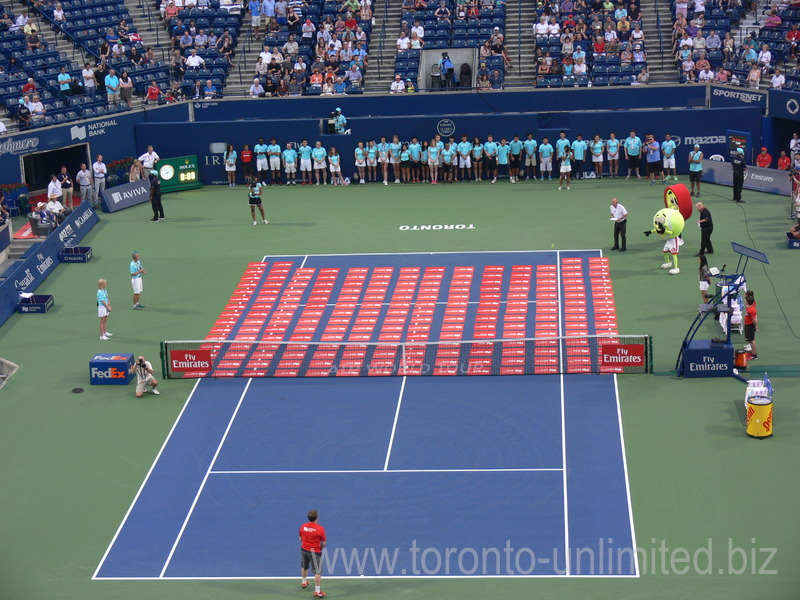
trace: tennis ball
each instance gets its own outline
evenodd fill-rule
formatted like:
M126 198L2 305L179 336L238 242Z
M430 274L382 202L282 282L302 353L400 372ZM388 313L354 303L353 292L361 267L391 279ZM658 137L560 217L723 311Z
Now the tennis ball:
M551 245L551 249L555 248L555 243L552 243Z

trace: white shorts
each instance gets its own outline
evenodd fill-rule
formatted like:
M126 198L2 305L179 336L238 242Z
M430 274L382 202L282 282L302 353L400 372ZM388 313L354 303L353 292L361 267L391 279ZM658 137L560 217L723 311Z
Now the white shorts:
M678 254L680 246L682 246L685 241L681 238L671 238L667 240L662 251L665 253Z
M469 156L463 157L465 156L459 156L459 167L462 168L470 168L471 166L471 157Z
M236 165L230 165L226 163L225 166L225 167L226 172L235 172L236 170Z
M702 291L706 291L708 290L710 286L709 282L705 281L700 281L699 284L699 289Z
M285 166L285 172L288 174L293 174L297 172L297 165L294 161L293 163L286 163Z
M389 162L392 164L396 164L394 165L400 164L400 158L398 157L390 157Z
M102 318L107 316L108 315L108 311L105 306L101 304L102 305L98 305L98 317Z
M663 166L666 170L668 168L674 169L676 168L676 164L674 154L673 156L667 158L667 157L663 158Z
M367 167L368 166L376 166L377 162L377 159L375 158L369 158L369 156L366 160Z
M608 153L608 160L618 160L619 158L619 152L615 152L617 153Z
M260 27L261 19L260 15L256 16L251 16L251 26L256 27Z
M433 166L437 166L440 164L439 161L438 157L436 158L429 158L428 161L428 165Z
M356 159L355 164L358 167L365 167L366 165L366 159Z
M140 394L145 392L152 381L155 379L153 375L148 373L147 378L142 382L137 376L136 393Z
M258 171L264 171L268 170L268 161L266 157L262 158L258 158L256 162L256 167Z
M140 275L140 277L132 277L131 281L134 294L141 294L143 290L143 279Z
M592 157L592 162L595 163L601 163L603 162L603 158L602 154L598 156L593 154Z
M571 171L572 170L570 165L561 165L560 168L560 172L563 173L570 173Z
M552 171L552 155L551 157L544 158L546 157L541 157L541 170L546 171Z
M530 166L535 167L537 163L536 158L535 156L526 156L525 161L525 166Z
M387 163L389 162L388 157L385 157L379 156L377 160L381 163Z
M330 172L333 173L340 173L341 171L341 166L337 164L330 164Z
M323 160L321 163L315 163L314 165L314 169L317 170L322 170L326 169L327 165L327 162Z
M301 172L305 171L309 172L312 171L312 163L311 159L301 159L300 162L300 170Z
M273 170L280 170L281 166L281 161L280 157L272 156L273 157L269 157L269 161L270 169Z

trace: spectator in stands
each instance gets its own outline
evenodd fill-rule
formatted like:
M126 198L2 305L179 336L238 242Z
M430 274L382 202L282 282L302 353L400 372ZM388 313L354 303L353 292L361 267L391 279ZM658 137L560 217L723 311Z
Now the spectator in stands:
M26 84L21 88L21 93L26 94L30 94L36 91L36 85L33 78L28 78Z
M16 112L16 118L20 129L25 129L29 127L31 123L32 117L31 112L27 105L26 98L19 98L19 106Z
M261 9L262 21L266 22L270 22L274 19L276 15L275 10L275 0L262 0Z
M143 102L145 105L151 103L158 103L159 99L162 95L161 91L155 80L151 80L145 92L145 97L143 98Z
M535 35L539 36L548 35L548 26L547 17L544 15L542 15L537 23L534 24L533 29Z
M16 18L13 25L9 27L9 31L15 31L20 29L24 29L28 25L29 21L27 10L22 10L20 14Z
M779 68L776 68L774 74L771 79L772 89L782 89L784 86L786 81L784 76Z
M316 31L316 27L310 19L306 19L303 24L301 28L301 40L304 42L310 43L313 41L314 35Z
M778 13L776 8L772 8L765 21L763 26L773 28L780 27L782 23L782 20Z
M479 76L477 81L476 86L477 91L486 91L491 89L491 83L489 79L488 75Z
M641 28L640 24L636 23L633 28L633 29L630 33L629 39L634 45L638 44L642 44L645 40L645 35Z
M108 74L108 70L107 66L105 62L101 60L98 64L94 72L95 81L97 89L100 93L105 93L105 78Z
M38 94L33 94L31 103L29 107L31 111L34 121L42 120L46 114L46 110L43 105Z
M54 216L46 210L46 204L40 201L36 206L36 210L31 213L30 217L37 221L41 224L45 225L49 225L54 228L56 225Z
M284 0L276 0L275 5L275 15L277 22L281 25L286 25L287 23L288 3Z
M320 68L313 68L312 73L309 78L310 89L316 91L321 91L323 82L323 77L319 69Z
M116 74L115 69L110 69L108 74L105 78L104 83L106 91L108 103L111 104L117 105L120 99L120 83L119 78Z
M295 33L300 31L301 23L301 19L299 15L295 12L294 8L289 7L287 15L287 28L289 32Z
M762 48L757 57L757 61L763 72L765 74L769 71L771 64L772 58L772 54L767 44L763 44Z
M125 58L125 48L122 41L118 40L112 47L111 50L112 58L117 59L121 59Z
M408 50L410 47L410 39L407 37L405 32L401 32L399 37L396 42L397 52Z
M128 58L133 64L138 65L142 65L144 61L144 56L141 54L136 46L132 46L129 54Z
M146 65L155 63L155 54L152 48L148 47L145 52L143 56L143 64Z
M234 66L234 62L235 54L234 48L233 41L229 34L227 37L220 38L221 44L219 47L219 52L220 56L226 58L229 66ZM226 30L225 34L229 33Z
M714 80L715 76L714 72L710 70L710 68L707 64L697 75L699 83L703 83L708 84Z
M617 23L617 30L618 38L623 41L628 41L630 37L630 33L631 27L630 23L627 19L627 17L622 17Z
M788 44L789 42L789 52L792 58L797 58L797 47L800 42L800 29L798 29L798 22L793 22L790 30L786 32L785 39Z
M726 32L722 44L723 60L727 62L732 60L735 48L735 42L732 37L730 32Z
M263 56L259 56L255 65L254 69L254 73L255 77L262 77L267 75L268 71L268 64L264 62Z
M260 32L261 22L261 4L260 0L250 0L246 8L250 11L252 34L254 38L258 38Z
M197 27L196 22L194 19L190 19L188 24L186 28L192 38L197 34Z
M283 54L294 55L299 52L299 45L295 38L294 34L290 34L286 43L283 45L282 50Z
M604 40L608 43L612 40L617 40L618 38L617 32L612 23L607 23L604 27Z
M196 49L192 48L189 55L184 57L183 60L186 68L198 68L202 67L205 63L204 58L198 55Z
M761 152L757 155L756 162L756 166L763 168L771 168L773 157L769 153L766 147L762 147Z
M267 24L266 27L268 33L278 33L281 31L281 27L278 23L276 17L272 17Z
M133 86L133 82L130 78L126 70L123 70L120 79L120 97L122 101L126 103L128 107L132 107Z
M405 84L400 74L395 74L395 77L390 86L390 93L401 93L405 92Z
M194 40L192 36L188 30L184 30L183 34L178 41L178 44L181 50L185 50L189 48L193 48L194 44Z
M198 32L194 39L194 46L197 48L203 48L207 47L208 43L208 36L205 32L205 30L201 28Z
M713 28L705 40L707 50L719 50L722 46L722 41Z
M760 80L762 75L761 70L757 64L753 64L748 74L747 79L747 83L749 87L757 89L759 88Z
M61 66L59 70L59 74L57 78L57 81L59 85L59 91L62 96L69 96L71 92L72 77L66 71L66 66Z
M417 34L412 32L410 40L410 49L414 49L419 50L423 48L424 44L423 40L417 36Z
M344 95L346 90L346 85L342 76L338 76L334 84L334 93L338 95Z
M177 17L179 13L179 9L172 0L169 0L165 6L162 11L162 17L166 20L167 24Z
M506 68L511 68L511 62L507 54L506 49L502 41L497 37L495 41L491 46L492 54L496 56L502 56L504 64Z
M205 83L205 85L203 88L203 97L207 99L212 99L218 97L218 91L209 78Z
M715 79L716 83L721 84L727 84L729 81L729 72L725 68L721 68L717 70Z
M55 24L62 28L66 25L66 18L61 3L56 3L53 14L53 20Z
M629 47L626 47L620 54L620 61L623 66L628 66L632 63L633 59L633 54Z
M694 50L706 50L706 40L703 36L701 30L698 30L694 36L692 46Z
M301 96L303 91L303 87L301 83L296 76L291 76L290 82L287 87L287 91L289 96Z
M32 29L30 34L27 36L26 45L29 50L41 49L45 47L45 46L42 42L36 29Z
M501 74L499 70L495 69L492 74L490 80L492 89L499 90L503 89L503 79Z
M791 166L791 160L787 154L785 150L781 150L780 155L777 162L777 169L784 171L789 171Z
M124 19L123 18L117 26L116 32L119 39L126 43L130 41L130 34L129 29Z
M706 53L703 51L701 51L695 65L695 69L697 72L701 71L705 69L711 69L711 65L706 57Z
M758 61L758 54L754 47L745 47L742 57L742 61L754 64Z
M370 0L361 0L360 5L360 9L359 14L361 21L371 21L373 17L373 12Z
M252 84L249 89L249 94L251 98L256 98L265 97L266 94L264 89L259 78L254 78Z

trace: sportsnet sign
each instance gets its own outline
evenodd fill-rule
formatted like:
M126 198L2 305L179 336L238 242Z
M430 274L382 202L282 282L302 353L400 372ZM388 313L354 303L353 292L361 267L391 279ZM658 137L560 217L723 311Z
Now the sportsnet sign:
M102 208L103 212L114 212L149 201L150 191L150 184L149 179L143 179L138 181L124 184L107 189L101 192Z
M601 346L600 367L641 367L645 366L645 344L603 344Z
M191 371L207 371L211 370L212 362L211 350L169 350L170 371L184 372Z

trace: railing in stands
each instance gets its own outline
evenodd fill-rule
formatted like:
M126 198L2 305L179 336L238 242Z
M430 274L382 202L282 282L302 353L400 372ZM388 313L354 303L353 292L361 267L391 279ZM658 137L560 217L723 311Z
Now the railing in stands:
M660 68L665 69L664 46L662 32L662 28L660 15L659 4L659 0L654 0L655 9L656 15L656 26L658 34L659 46L660 64Z
M522 35L522 0L517 0L518 10L517 33L517 49L518 53L517 60L517 65L518 73L521 77L522 73L522 61L521 57Z
M378 72L378 79L380 82L383 78L383 65L385 45L386 35L386 24L388 16L390 4L390 0L384 0L383 14L382 19L380 40L379 47Z

